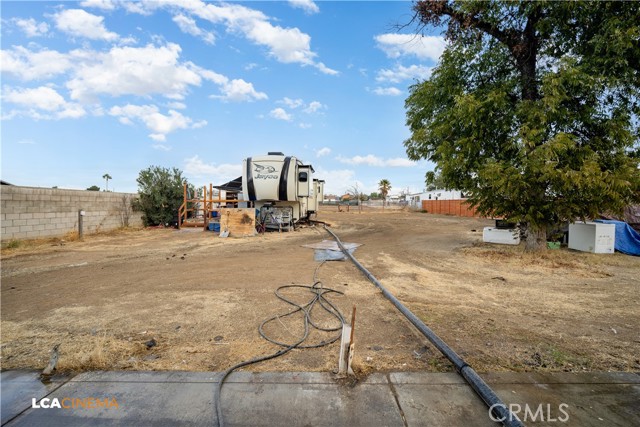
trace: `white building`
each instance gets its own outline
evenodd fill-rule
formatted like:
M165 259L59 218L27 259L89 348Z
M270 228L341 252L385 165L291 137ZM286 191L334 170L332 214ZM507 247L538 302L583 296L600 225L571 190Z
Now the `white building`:
M438 189L409 195L409 206L420 208L423 200L458 200L466 198L463 192L456 190Z

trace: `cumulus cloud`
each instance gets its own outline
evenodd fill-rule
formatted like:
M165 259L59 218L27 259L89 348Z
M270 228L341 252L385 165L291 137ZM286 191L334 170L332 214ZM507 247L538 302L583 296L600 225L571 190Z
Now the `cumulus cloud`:
M153 148L160 151L164 151L167 152L171 150L171 147L163 144L155 144L151 146L153 147Z
M4 102L16 105L27 109L23 110L15 110L9 113L9 117L22 115L31 117L35 119L47 119L78 118L87 114L84 108L78 104L69 102L53 88L45 86L41 86L36 88L5 88L2 97Z
M287 97L285 97L281 100L276 102L283 104L292 109L295 109L304 105L304 101L301 99L291 99Z
M53 15L54 20L58 29L73 36L82 37L94 40L98 40L113 41L118 39L119 37L116 33L108 31L104 25L104 17L91 14L82 9L67 9L59 12Z
M395 87L376 87L371 91L377 95L384 96L397 96L402 94L401 90Z
M133 47L115 47L105 53L94 53L93 58L88 58L83 66L77 69L73 78L67 82L67 86L70 90L72 99L91 101L99 94L107 94L111 96L132 95L144 96L156 94L160 94L168 98L179 100L184 98L189 86L193 85L199 86L201 82L201 77L194 69L191 63L180 63L178 59L181 51L180 45L169 43L167 45L158 47L151 45L139 48Z
M292 7L302 9L307 14L314 14L320 11L319 7L311 0L289 0L288 2Z
M354 165L362 165L380 167L410 167L415 166L415 163L405 158L394 158L384 159L371 154L364 156L358 155L350 158L346 158L342 156L339 156L335 159L342 163Z
M100 9L110 11L116 8L115 2L112 0L86 0L79 3L83 7L87 7Z
M343 194L356 183L354 179L356 174L355 171L347 169L336 169L328 170L320 166L316 167L314 166L315 171L314 178L323 179L326 181L324 191L325 194L335 194L339 196ZM361 184L358 188L362 188Z
M399 64L392 69L383 69L378 71L376 81L386 83L399 83L406 80L416 79L419 80L426 80L431 75L432 67L428 67L420 65L413 65L406 67Z
M311 50L311 37L297 28L285 28L271 23L269 17L262 12L237 4L220 4L206 3L200 0L186 2L182 0L167 0L159 2L124 3L128 11L134 13L149 14L160 8L166 8L177 13L189 14L212 23L225 25L227 31L243 36L253 43L267 48L270 56L283 63L297 63L304 66L313 66L324 74L335 75L339 73L316 60L317 54Z
M105 52L77 49L65 54L50 50L32 51L21 46L0 51L0 65L2 72L11 74L23 80L37 80L54 77L67 73L69 77L65 84L73 100L85 103L95 103L99 101L100 96L118 97L128 95L147 97L159 95L177 102L183 100L193 86L201 86L203 79L210 81L218 86L221 94L214 97L229 101L250 101L268 99L266 94L255 89L252 83L239 79L231 79L223 75L200 67L188 61L180 61L181 47L173 42L162 46L149 45L142 47L115 47Z
M23 80L36 80L54 77L68 71L72 66L71 58L74 54L68 55L52 50L48 50L32 51L22 46L17 46L10 49L6 49L0 50L0 68L2 72L11 74Z
M308 114L312 114L322 110L327 109L327 106L323 104L318 101L313 101L308 104L302 99L293 99L285 97L277 102L278 104L282 104L286 106L291 109L296 109L302 107L302 111Z
M209 44L214 44L215 40L215 35L211 32L206 31L198 27L194 19L190 17L186 16L182 14L178 14L173 17L173 21L177 24L181 31L194 36L200 38L204 41Z
M441 36L426 36L414 34L404 34L388 33L375 36L374 39L377 43L377 47L384 51L387 56L391 58L398 58L402 56L414 56L422 60L431 60L437 62L445 48L445 39Z
M331 153L331 149L327 147L323 147L323 148L316 150L316 157L320 157L325 156Z
M115 117L118 117L120 122L127 125L131 125L137 120L142 122L152 133L148 135L153 140L162 142L166 140L166 135L179 129L197 128L206 125L206 121L193 123L192 119L183 115L175 110L169 110L167 115L160 113L158 107L154 105L136 105L128 104L124 106L114 106L109 110L109 114Z
M282 108L279 107L274 109L269 113L270 117L280 120L287 121L291 121L293 117Z
M42 22L38 23L34 18L25 19L13 18L11 21L19 28L24 32L27 37L36 37L46 35L49 29L47 22Z
M236 178L243 173L241 164L221 164L219 165L206 163L201 160L198 155L192 157L184 160L184 170L186 174L193 176L207 176L211 181L222 182L231 180Z
M221 98L225 100L237 102L246 101L263 100L268 98L267 94L263 92L259 92L255 90L252 83L247 82L242 79L234 79L225 83L221 87L221 91L223 94Z
M307 105L303 111L308 114L312 114L327 108L326 105L323 104L317 101L313 101Z

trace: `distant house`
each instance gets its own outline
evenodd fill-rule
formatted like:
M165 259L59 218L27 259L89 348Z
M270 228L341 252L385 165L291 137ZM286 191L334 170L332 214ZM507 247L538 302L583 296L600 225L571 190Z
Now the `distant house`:
M466 198L463 192L459 190L435 189L437 190L426 191L421 193L416 193L409 195L409 206L420 208L423 200L458 200Z

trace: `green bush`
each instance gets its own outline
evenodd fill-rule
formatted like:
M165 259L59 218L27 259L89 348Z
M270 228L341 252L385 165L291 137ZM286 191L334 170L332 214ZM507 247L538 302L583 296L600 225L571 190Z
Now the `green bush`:
M145 226L166 225L177 219L178 214L178 210L183 202L183 186L187 181L182 175L182 171L176 168L169 169L157 166L152 166L144 170L140 171L137 181L138 185L139 199L134 203L134 209L143 212L143 222Z

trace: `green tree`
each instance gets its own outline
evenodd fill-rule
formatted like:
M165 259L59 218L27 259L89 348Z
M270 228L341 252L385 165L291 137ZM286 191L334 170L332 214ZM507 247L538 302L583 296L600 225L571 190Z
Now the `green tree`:
M100 191L100 187L96 186L97 185L92 185L92 186L87 188L86 190L89 191Z
M640 197L639 147L640 31L640 2L468 1L419 1L413 5L419 25L445 25L448 44L429 80L413 85L406 101L407 121L412 136L404 142L410 160L428 159L435 162L447 187L463 190L480 212L522 222L527 228L526 250L544 249L548 227L560 221L591 218L603 211L618 212Z
M106 183L105 191L109 191L108 188L108 181L113 178L107 173L102 176L103 180L104 178Z
M447 188L441 173L433 171L428 171L425 175L425 179L426 191L430 191L438 189L445 189Z
M143 212L143 221L145 225L160 225L170 223L173 219L177 217L178 210L183 202L183 184L187 182L179 169L175 168L170 169L157 166L152 166L140 172L137 180L139 197L137 209Z
M378 188L381 196L383 200L383 208L386 202L386 198L388 194L391 189L392 188L389 180L387 179L381 179L378 184Z
M377 192L373 192L369 195L370 199L375 199L373 200L380 198L380 196Z

